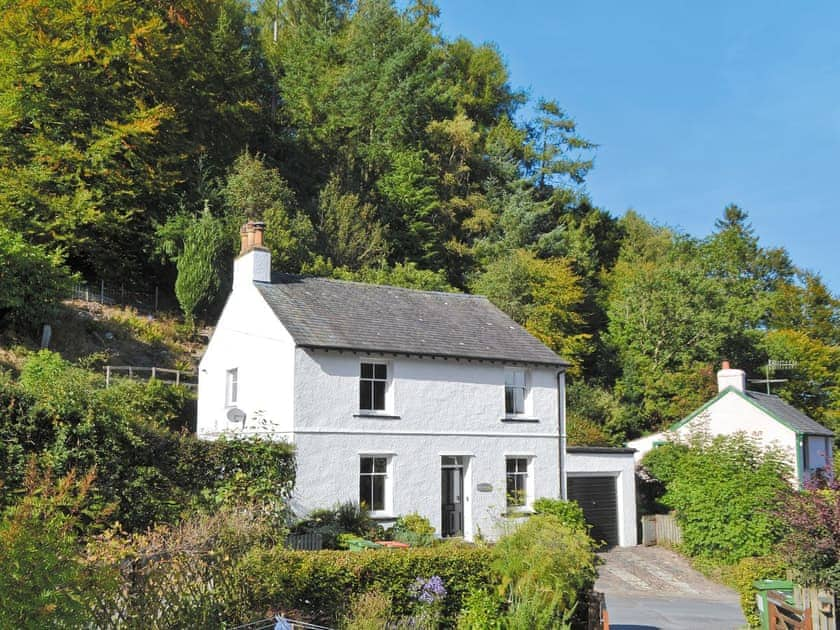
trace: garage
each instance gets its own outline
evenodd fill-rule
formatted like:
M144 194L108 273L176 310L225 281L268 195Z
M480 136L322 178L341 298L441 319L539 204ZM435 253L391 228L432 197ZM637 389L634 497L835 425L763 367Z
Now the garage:
M565 460L566 494L568 499L575 500L581 505L587 522L592 526L591 535L595 540L604 542L607 547L620 546L624 547L637 545L634 449L601 447L568 447Z
M619 545L618 522L618 503L616 481L615 476L568 477L568 499L577 501L583 510L586 521L591 525L591 537L597 541L605 541L607 548Z

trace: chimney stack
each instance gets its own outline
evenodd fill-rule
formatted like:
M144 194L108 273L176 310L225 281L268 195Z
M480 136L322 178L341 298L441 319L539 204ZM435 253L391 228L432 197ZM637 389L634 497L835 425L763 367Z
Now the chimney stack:
M721 392L727 388L731 387L741 392L745 391L746 374L743 370L737 369L731 369L729 360L724 360L721 365L721 369L717 373L718 391Z
M270 282L270 273L271 263L269 250L265 247L264 240L265 223L249 220L240 228L240 235L241 247L239 255L234 262L234 288L251 285L255 282Z

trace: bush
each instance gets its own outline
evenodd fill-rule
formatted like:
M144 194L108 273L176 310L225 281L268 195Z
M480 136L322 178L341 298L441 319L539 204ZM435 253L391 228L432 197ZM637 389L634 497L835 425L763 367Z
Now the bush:
M340 628L360 630L381 630L387 627L391 618L391 603L389 598L378 590L371 590L358 595L351 601L348 613L342 619Z
M667 490L661 501L675 512L683 534L682 548L688 555L706 557L731 565L742 558L767 555L783 533L778 511L784 496L791 491L787 479L790 473L784 454L776 449L763 449L754 439L740 433L728 436L718 436L711 440L701 436L694 436L685 444L667 444L653 450L644 460L645 467L665 481Z
M134 384L101 390L99 377L67 363L54 353L43 351L32 356L24 366L19 385L0 375L0 475L6 486L0 501L0 508L11 503L22 486L28 456L33 456L57 477L73 469L86 470L96 467L98 477L91 492L100 504L114 504L113 520L118 520L127 531L140 531L155 523L174 522L193 509L215 511L223 505L251 501L279 519L285 518L285 503L294 482L293 448L286 444L259 440L234 440L200 441L189 435L168 430L165 426L174 422L186 394L159 383Z
M20 235L0 225L0 310L0 331L7 326L34 332L40 324L47 322L53 316L60 301L69 294L71 275L63 264L60 255L49 253L42 247L28 244Z
M756 591L754 587L754 581L762 579L783 579L786 572L786 560L776 555L767 555L769 556L743 558L731 568L725 578L726 583L732 588L738 591L742 609L750 627L755 628L760 626L759 612L756 606Z
M406 515L399 517L393 526L387 533L392 540L403 542L415 547L431 546L435 540L435 531L429 520L416 513L411 513Z
M383 537L383 529L369 516L368 512L357 503L349 501L337 505L330 509L313 510L306 518L296 523L292 528L292 532L297 534L312 533L321 535L323 548L328 549L347 548L342 543L342 535L349 535L369 539L378 539Z
M106 592L116 584L115 571L86 563L82 556L77 534L81 512L89 507L89 491L93 477L92 473L80 478L71 472L56 483L48 474L38 474L33 460L29 465L24 486L26 493L21 501L6 512L0 522L0 605L0 627L27 629L85 627L90 620L90 609L97 600L96 595Z
M486 589L477 588L470 591L464 599L464 606L457 619L457 630L498 630L502 628L502 612L503 602L499 596L494 594Z
M804 490L789 495L780 515L786 527L784 539L780 546L781 553L787 559L797 579L804 584L840 590L840 483L837 479L808 481Z
M541 498L534 501L533 507L535 514L549 514L555 516L564 524L574 529L588 533L589 527L586 522L583 510L577 502L546 498Z
M511 627L525 627L529 625L539 628L557 627L568 620L568 616L591 588L596 577L594 543L582 529L568 525L558 516L544 514L531 517L510 534L499 540L493 551L493 569L501 576L501 587L510 602Z
M346 605L358 595L376 588L392 601L392 616L405 618L415 613L416 601L409 591L417 578L440 577L447 592L441 604L441 620L445 627L453 626L464 599L471 589L494 587L498 582L491 569L491 551L486 548L448 542L431 548L353 552L329 550L312 552L290 551L279 547L269 550L256 550L245 557L239 573L245 581L242 590L251 594L250 609L254 611L283 611L290 615L327 625L336 623L347 612Z

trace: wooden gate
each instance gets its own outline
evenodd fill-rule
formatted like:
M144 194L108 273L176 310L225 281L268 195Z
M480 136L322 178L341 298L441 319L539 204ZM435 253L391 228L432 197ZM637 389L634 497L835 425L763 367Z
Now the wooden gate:
M784 593L776 591L769 591L767 594L769 626L770 630L812 630L812 625L811 612L809 608L804 609L800 609L786 602Z

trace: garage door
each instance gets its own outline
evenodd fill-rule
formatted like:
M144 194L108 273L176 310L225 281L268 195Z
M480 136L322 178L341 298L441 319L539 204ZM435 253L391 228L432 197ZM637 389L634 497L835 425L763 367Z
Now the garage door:
M597 476L575 477L569 476L567 480L568 498L577 501L582 508L587 522L592 528L590 533L593 539L605 542L607 546L618 546L618 517L616 476Z

